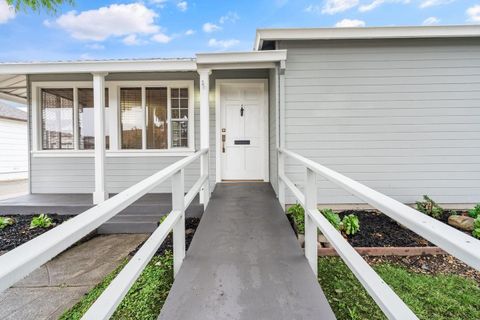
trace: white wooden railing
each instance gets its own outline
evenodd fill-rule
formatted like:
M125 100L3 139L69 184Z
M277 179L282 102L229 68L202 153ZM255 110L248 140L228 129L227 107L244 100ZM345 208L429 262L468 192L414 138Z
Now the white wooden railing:
M173 245L174 275L178 272L185 256L185 210L208 181L208 170L203 170L203 174L185 195L184 188L184 168L202 157L202 163L208 163L208 149L204 149L184 158L163 169L102 203L82 213L51 230L12 250L0 257L0 293L54 257L94 230L160 184L171 178L172 186L172 210L160 225L86 313L82 319L108 319L122 300L169 233L173 229ZM204 205L208 204L209 194L203 194Z
M321 231L377 304L389 319L419 319L342 236L317 209L317 194L316 175L318 174L366 202L407 228L418 234L474 268L480 271L480 241L426 215L345 176L293 152L280 148L278 152L279 184L279 201L285 209L285 190L287 186L297 200L305 209L305 255L315 275L318 271L317 262L318 258L317 247L317 227ZM285 162L287 156L302 164L306 169L306 176L304 188L304 194L285 174Z

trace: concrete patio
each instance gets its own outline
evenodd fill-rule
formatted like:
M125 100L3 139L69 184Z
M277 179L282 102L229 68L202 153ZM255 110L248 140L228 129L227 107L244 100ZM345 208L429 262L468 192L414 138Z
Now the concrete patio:
M100 282L124 260L128 255L132 251L148 237L143 234L133 234L111 235L98 236L77 246L75 246L61 254L32 273L26 278L0 295L0 319L7 320L48 320L58 319L63 313L81 299L83 295Z

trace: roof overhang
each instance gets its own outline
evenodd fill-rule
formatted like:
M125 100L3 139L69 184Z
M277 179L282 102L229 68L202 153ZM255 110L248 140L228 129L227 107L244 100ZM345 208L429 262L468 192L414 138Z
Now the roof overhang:
M94 61L73 61L51 62L8 63L0 63L0 75L7 74L41 74L64 73L106 73L129 72L153 72L157 71L161 72L170 71L196 71L196 62L192 59L153 59L151 60L116 60Z
M480 25L459 25L457 26L418 26L396 27L373 27L351 28L299 28L277 29L257 29L254 50L261 50L264 41L289 40L330 40L353 39L393 39L416 38L459 38L480 37Z
M260 51L238 52L205 53L200 53L196 55L197 59L196 60L198 69L214 69L218 70L225 69L241 69L270 68L274 68L278 62L285 61L287 57L287 50L272 50L270 51Z
M0 99L2 99L19 103L25 104L27 99L27 83L25 75L0 74Z

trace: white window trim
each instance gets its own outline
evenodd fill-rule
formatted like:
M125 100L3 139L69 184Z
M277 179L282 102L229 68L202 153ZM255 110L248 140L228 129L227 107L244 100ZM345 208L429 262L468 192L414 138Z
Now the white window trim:
M106 81L105 86L109 91L109 108L112 108L111 116L109 120L110 142L110 150L106 150L106 157L144 157L167 156L187 156L195 152L194 85L194 80L162 81ZM120 123L121 119L120 112L119 92L121 87L138 87L142 88L142 105L144 105L144 88L149 87L167 87L168 127L168 149L121 149L121 142ZM44 88L73 88L75 96L78 88L93 88L93 81L49 81L47 82L39 81L37 82L32 82L32 146L31 153L33 157L94 157L94 150L82 150L78 149L78 130L76 121L74 124L74 149L56 150L42 150L41 133L42 128L41 123L41 115L40 90ZM170 88L188 88L189 92L189 135L188 140L189 146L186 148L171 148L171 111ZM74 121L78 119L78 103L74 102ZM143 126L142 141L146 139L146 122L143 120ZM146 148L146 142L142 145Z

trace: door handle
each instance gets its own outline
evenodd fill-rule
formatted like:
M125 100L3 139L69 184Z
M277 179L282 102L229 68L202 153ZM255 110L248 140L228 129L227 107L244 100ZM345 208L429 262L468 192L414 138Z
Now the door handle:
M225 153L225 147L226 135L224 134L222 134L222 153Z

